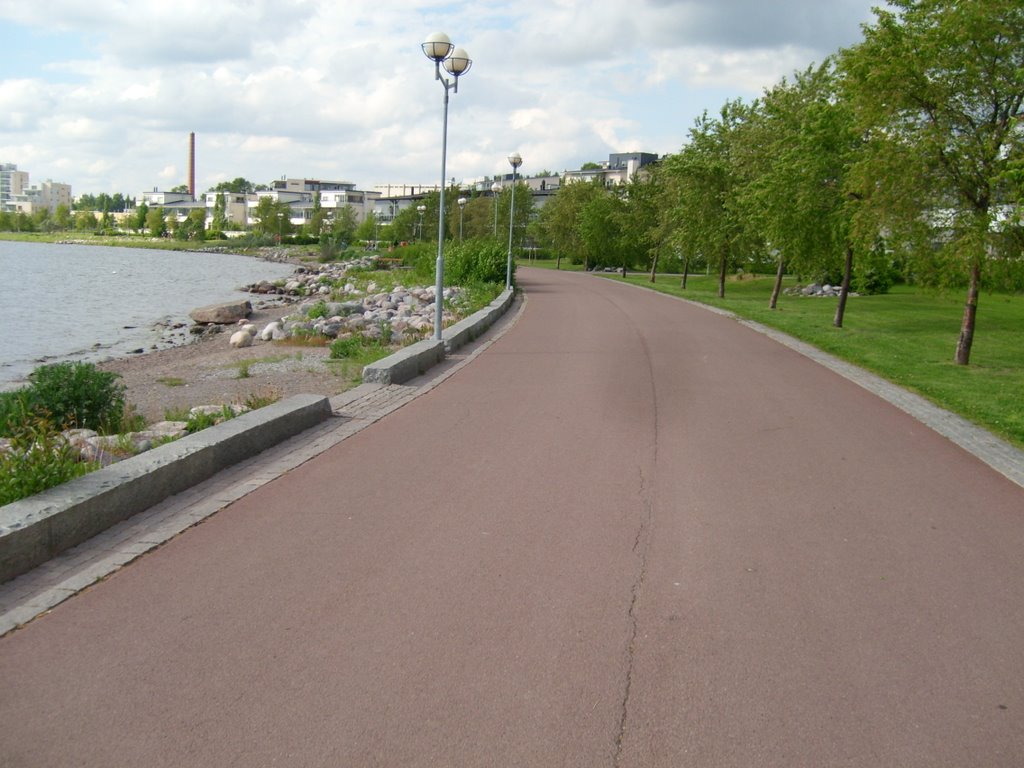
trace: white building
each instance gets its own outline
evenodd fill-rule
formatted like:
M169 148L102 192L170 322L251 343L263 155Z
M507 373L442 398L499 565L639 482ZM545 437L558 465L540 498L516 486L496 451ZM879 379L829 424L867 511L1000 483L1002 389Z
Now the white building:
M0 211L15 211L13 197L23 195L23 190L28 186L29 176L28 172L18 171L16 164L6 163L0 163Z

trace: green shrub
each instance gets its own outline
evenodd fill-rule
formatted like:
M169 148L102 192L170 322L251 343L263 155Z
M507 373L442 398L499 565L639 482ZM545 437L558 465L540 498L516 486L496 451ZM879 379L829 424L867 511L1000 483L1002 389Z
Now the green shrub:
M227 420L235 418L236 414L233 408L228 405L224 405L219 412L209 413L201 411L190 415L186 423L186 431L190 434L197 432Z
M329 313L329 308L327 304L323 299L313 304L307 311L307 317L311 318L311 319L328 317Z
M894 281L892 272L883 266L877 265L870 265L857 271L853 281L853 289L862 294L870 295L887 293Z
M385 339L375 339L358 335L347 338L335 340L330 346L330 359L342 359L365 365L391 354L392 350ZM390 340L390 326L385 326L382 330Z
M445 283L451 285L463 285L471 283L505 283L507 271L507 250L501 243L489 238L479 238L465 241L448 248L445 254ZM515 266L513 263L513 278Z
M411 268L413 275L417 278L424 281L431 281L435 273L435 269L437 253L437 243L416 243L398 249L391 254L395 257L400 258L403 266Z
M333 341L330 345L330 359L336 359L352 358L361 354L365 345L367 340L363 337L358 335L345 338L340 338Z
M7 437L12 437L19 426L24 422L27 415L30 411L29 398L29 391L26 387L15 391L0 392L0 436Z
M894 283L897 273L884 249L880 246L865 254L855 261L852 288L862 294L870 295L887 293L889 289Z
M24 412L20 425L14 432L10 450L0 454L0 506L35 494L97 469L98 464L80 461L78 451L58 434L50 421Z
M119 377L116 373L99 371L92 363L64 362L38 368L29 376L28 401L34 414L47 416L51 422L64 428L86 428L104 432L117 432L125 413L125 387L118 382Z

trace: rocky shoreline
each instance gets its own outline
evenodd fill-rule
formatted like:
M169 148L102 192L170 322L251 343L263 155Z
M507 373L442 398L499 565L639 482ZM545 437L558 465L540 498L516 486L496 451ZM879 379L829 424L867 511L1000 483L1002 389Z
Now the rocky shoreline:
M434 286L378 285L361 278L361 273L373 268L373 258L322 264L303 263L273 251L258 253L258 258L280 258L296 265L294 273L283 280L263 281L239 287L247 297L223 304L241 305L215 323L209 314L190 326L173 329L175 343L170 346L103 362L98 367L120 374L129 401L150 424L165 420L168 413L180 413L198 405L240 404L251 398L281 398L303 393L333 396L358 383L359 371L330 358L329 343L356 336L397 346L431 335L435 311ZM463 297L458 288L445 288L444 323L452 321ZM406 275L396 272L396 284Z

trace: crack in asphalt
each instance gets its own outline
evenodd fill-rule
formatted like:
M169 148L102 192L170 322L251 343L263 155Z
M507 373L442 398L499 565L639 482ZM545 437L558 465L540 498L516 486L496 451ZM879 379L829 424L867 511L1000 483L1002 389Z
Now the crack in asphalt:
M624 690L619 709L619 721L615 743L616 747L612 765L618 768L620 764L624 739L626 733L629 705L632 689L636 647L639 630L637 611L638 600L647 575L648 534L652 515L652 507L650 499L646 498L645 487L641 469L641 495L644 510L634 543L632 551L639 556L640 560L638 575L632 586L630 602L627 614L629 625L629 641L627 645L626 677Z
M639 599L647 577L650 534L653 518L656 472L658 457L659 431L658 426L658 396L652 354L640 327L617 301L607 296L601 296L619 311L624 322L636 336L645 360L650 391L652 440L649 459L650 477L645 476L643 463L638 465L639 483L638 493L641 511L639 524L631 551L639 560L636 577L631 587L627 617L629 636L626 652L626 665L624 691L619 704L619 716L613 760L613 768L619 768L628 725L629 707L634 681L635 657L639 635L639 622L637 614Z

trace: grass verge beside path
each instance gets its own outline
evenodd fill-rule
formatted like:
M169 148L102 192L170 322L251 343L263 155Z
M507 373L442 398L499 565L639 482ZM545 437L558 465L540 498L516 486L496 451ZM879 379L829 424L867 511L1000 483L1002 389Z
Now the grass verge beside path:
M888 294L854 297L848 302L842 330L832 327L836 299L780 295L777 311L768 309L773 277L752 277L728 282L724 300L717 297L717 278L690 275L687 290L681 290L679 275L660 275L652 285L647 275L631 274L625 282L728 310L740 317L777 329L916 393L1024 449L1024 297L985 292L979 299L978 317L970 366L957 366L953 360L965 298L960 291L938 292L905 286L894 286ZM622 281L620 276L606 273L601 276ZM787 279L786 286L795 285L795 280Z

